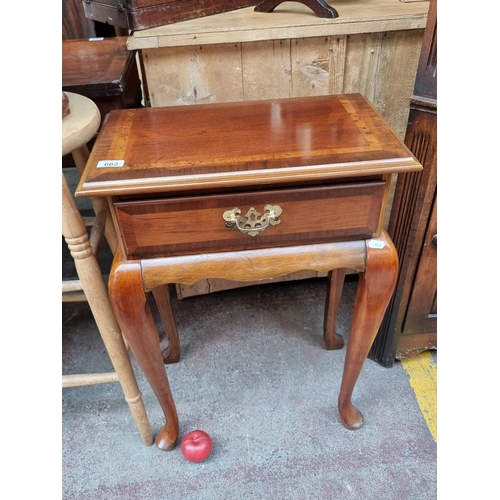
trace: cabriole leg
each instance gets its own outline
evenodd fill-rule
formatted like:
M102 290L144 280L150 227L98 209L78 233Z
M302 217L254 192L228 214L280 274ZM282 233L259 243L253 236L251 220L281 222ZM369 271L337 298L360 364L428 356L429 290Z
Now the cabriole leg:
M395 287L398 271L398 258L396 250L389 236L383 231L379 238L366 240L366 271L360 274L351 328L346 353L343 376L338 401L339 412L342 422L346 428L354 430L360 428L363 422L363 416L353 405L351 401L352 393L364 362L375 338Z
M158 334L151 311L143 286L140 261L121 261L121 257L118 253L114 260L110 275L109 288L110 297L117 319L134 355L158 400L164 413L166 421L164 428L156 436L155 443L160 449L169 450L175 446L179 431L178 418L174 401L171 392L160 348Z

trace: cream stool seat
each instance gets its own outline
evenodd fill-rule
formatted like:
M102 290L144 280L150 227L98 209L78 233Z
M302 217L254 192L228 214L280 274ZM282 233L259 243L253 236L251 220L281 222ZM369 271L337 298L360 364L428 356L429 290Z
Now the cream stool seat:
M91 199L96 217L85 221L78 209L63 172L62 177L62 232L75 263L78 279L68 282L63 280L63 300L87 300L115 371L110 373L62 375L62 388L119 381L144 444L148 446L153 445L153 436L142 398L131 364L127 348L109 302L108 291L96 257L104 234L113 253L116 249L116 234L109 218L109 209L103 199ZM94 102L83 96L67 92L70 113L62 119L62 155L72 154L78 170L81 176L89 155L87 144L98 131L100 124L100 113ZM90 238L85 227L92 224Z
M62 124L62 156L66 155L87 144L94 136L98 130L101 118L99 110L93 101L81 95L68 92L65 93L69 99L69 107L70 113L64 117Z

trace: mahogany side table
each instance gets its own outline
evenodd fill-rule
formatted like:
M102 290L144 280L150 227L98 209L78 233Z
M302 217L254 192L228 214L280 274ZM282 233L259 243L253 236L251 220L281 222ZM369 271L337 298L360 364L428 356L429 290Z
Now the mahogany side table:
M109 293L119 324L165 415L166 424L156 437L157 447L166 450L173 448L178 437L179 425L175 404L171 394L155 324L145 293L167 283L191 283L208 278L246 281L270 278L305 269L329 273L323 333L327 350L342 348L343 340L334 332L345 268L359 272L359 281L338 401L340 420L349 430L361 427L364 418L351 402L352 392L394 289L398 271L398 258L394 245L381 226L392 174L421 170L421 165L365 98L359 94L112 111L100 132L75 195L107 197L119 238L120 251L116 254L110 276ZM169 318L167 334L173 344L178 340L173 317Z

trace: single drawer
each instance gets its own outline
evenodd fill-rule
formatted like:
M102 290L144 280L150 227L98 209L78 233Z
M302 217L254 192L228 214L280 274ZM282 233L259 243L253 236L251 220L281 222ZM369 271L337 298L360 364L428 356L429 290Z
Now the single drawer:
M324 186L186 197L131 201L119 201L114 203L116 217L119 223L125 250L129 259L149 258L261 248L371 238L377 230L384 198L385 181L375 181ZM233 212L236 207L240 212Z

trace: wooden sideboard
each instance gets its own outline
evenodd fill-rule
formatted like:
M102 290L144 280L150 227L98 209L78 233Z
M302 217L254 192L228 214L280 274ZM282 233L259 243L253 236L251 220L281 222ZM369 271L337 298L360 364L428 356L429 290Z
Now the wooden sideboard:
M331 2L341 16L336 19L321 19L301 3L288 2L278 6L273 13L254 12L253 7L135 32L128 38L127 47L140 52L151 107L244 101L348 93L361 93L369 100L400 138L404 138L409 112L409 101L412 94L427 16L429 2L404 3L397 0L378 0L374 2L352 0L341 4ZM225 289L240 285L216 279L189 285L177 285L178 298ZM282 279L310 278L317 275L307 270ZM393 193L390 193L384 223L387 228Z

